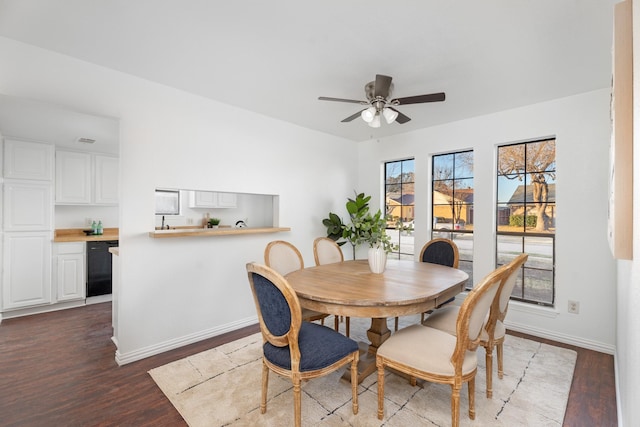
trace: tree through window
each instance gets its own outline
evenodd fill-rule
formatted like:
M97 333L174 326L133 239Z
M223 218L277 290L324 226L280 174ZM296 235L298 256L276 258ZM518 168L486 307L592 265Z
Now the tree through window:
M497 265L506 264L521 252L529 253L529 258L519 275L517 284L512 294L513 299L544 305L553 305L555 291L554 286L556 211L555 187L556 183L555 138L537 141L503 146L498 147L497 172L497 209L496 216L497 246Z

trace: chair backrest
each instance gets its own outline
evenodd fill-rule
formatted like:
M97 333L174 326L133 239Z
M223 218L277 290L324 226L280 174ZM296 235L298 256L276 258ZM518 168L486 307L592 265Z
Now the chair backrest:
M263 339L275 346L280 347L290 346L292 359L297 355L299 361L298 336L302 321L301 308L296 294L287 281L276 271L268 267L254 263L248 263L246 267L249 281L253 295Z
M293 271L296 271L304 268L304 262L300 251L292 244L288 242L280 240L270 242L266 247L264 254L264 258L266 266L271 268L283 276Z
M480 341L480 334L492 303L496 295L505 275L509 270L506 266L502 266L489 274L470 291L460 307L456 324L456 333L457 341L456 348L451 358L451 360L456 369L461 369L466 351L475 351Z
M456 268L458 268L459 260L459 254L457 246L452 240L441 238L437 238L429 241L423 247L420 254L420 261L438 264Z
M342 251L338 244L333 240L327 237L320 237L315 239L313 245L314 258L317 266L327 264L342 262L344 261L344 256Z
M509 263L502 266L507 269L497 294L491 306L488 319L485 325L486 330L490 339L493 339L494 332L497 321L504 321L506 315L511 294L516 283L517 277L523 265L528 260L528 254L522 253L515 258Z

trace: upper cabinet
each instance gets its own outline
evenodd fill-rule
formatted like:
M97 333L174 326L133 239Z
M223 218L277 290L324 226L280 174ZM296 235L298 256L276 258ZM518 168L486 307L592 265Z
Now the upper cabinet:
M118 175L119 159L116 157L80 152L57 150L56 155L56 204L81 205L85 204L106 205L118 205Z
M206 191L191 191L189 198L189 208L235 208L237 205L237 197L235 193L212 192Z
M4 177L8 179L24 179L29 180L52 181L53 177L53 170L54 146L49 144L5 139L4 144Z

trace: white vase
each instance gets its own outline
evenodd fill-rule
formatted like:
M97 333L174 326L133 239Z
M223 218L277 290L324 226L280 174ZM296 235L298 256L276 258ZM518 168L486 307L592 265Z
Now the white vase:
M368 261L370 268L371 272L378 274L384 272L386 267L387 255L383 247L375 247L368 250Z

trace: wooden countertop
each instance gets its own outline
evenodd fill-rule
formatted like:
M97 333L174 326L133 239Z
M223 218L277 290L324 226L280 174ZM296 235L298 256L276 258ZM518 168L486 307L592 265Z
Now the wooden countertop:
M184 228L164 230L158 230L149 232L149 236L153 238L174 238L181 237L204 236L237 235L244 234L276 233L277 232L290 231L290 227L273 227L253 228L249 227L243 228L221 227L216 229L211 228Z
M119 240L119 228L105 228L102 235L90 235L88 236L83 232L83 228L79 228L75 229L55 229L53 242L75 242L98 241L106 241Z

